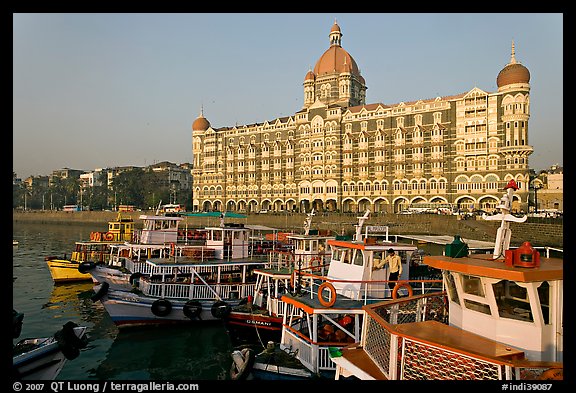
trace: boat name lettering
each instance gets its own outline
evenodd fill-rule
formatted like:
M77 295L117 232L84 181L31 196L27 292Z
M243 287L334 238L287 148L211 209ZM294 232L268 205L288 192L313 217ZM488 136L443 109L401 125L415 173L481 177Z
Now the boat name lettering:
M386 226L366 226L366 230L369 232L386 232L388 229L388 227Z
M270 326L273 325L269 322L260 321L252 320L247 320L245 321L249 324L261 325L266 326Z

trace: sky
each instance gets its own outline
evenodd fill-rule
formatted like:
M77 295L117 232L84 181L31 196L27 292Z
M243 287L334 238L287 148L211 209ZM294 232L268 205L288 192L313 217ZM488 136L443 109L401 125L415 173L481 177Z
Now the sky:
M392 104L464 93L476 87L489 93L497 91L496 79L499 72L510 61L511 45L514 40L516 60L528 68L531 74L529 143L535 150L529 158L530 167L538 171L563 162L563 13L180 13L13 13L13 171L21 178L48 174L63 168L90 170L120 166L145 166L165 161L177 164L192 162L192 123L202 112L214 128L257 123L295 114L303 105L303 82L306 74L329 47L329 31L336 20L342 33L342 47L354 58L367 85L366 103Z

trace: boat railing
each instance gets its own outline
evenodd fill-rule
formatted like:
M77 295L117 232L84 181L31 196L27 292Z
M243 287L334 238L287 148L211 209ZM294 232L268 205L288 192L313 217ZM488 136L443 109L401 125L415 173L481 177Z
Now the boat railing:
M366 304L392 299L396 296L416 295L429 293L442 292L444 289L443 279L419 279L392 281L388 280L347 280L335 279L310 273L300 272L300 292L308 296L312 299L319 297L319 290L321 285L326 282L330 283L335 289L337 298L341 301L361 301ZM327 300L332 301L329 297Z
M550 362L525 362L505 357L488 356L456 347L450 347L440 343L435 343L433 339L417 337L403 330L398 329L398 325L428 321L435 321L446 324L448 320L448 312L446 304L446 292L441 292L410 297L364 306L365 317L360 345L368 356L386 377L391 380L411 380L452 379L456 380L467 379L498 380L525 379L534 379L534 368L541 367L540 374L546 366L550 367Z
M290 327L284 326L282 343L281 348L293 353L298 353L298 360L306 367L316 373L323 371L335 371L336 367L335 363L331 361L329 348L334 344L326 343L315 343L311 340Z
M193 299L202 300L225 299L237 299L245 297L254 292L255 287L255 283L223 283L211 285L201 281L195 282L167 283L169 282L155 282L150 278L146 277L139 280L139 288L145 296L179 299Z

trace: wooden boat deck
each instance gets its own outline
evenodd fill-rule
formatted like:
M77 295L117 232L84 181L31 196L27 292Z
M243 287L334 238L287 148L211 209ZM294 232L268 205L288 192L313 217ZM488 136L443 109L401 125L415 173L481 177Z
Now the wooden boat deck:
M353 344L353 345L341 348L342 357L332 359L335 363L344 367L349 370L353 369L355 371L355 375L364 380L370 379L379 380L387 380L386 376L370 358L362 347L358 347L357 344Z
M435 321L422 322L393 325L396 334L434 346L490 361L507 362L516 362L524 359L524 352L515 348L451 326ZM341 349L343 359L331 358L335 363L362 379L370 379L383 380L388 379L364 350L357 343Z
M524 358L524 352L515 348L464 330L432 320L428 321L393 325L397 334L445 349L467 354L472 356L489 360L504 361L509 361Z

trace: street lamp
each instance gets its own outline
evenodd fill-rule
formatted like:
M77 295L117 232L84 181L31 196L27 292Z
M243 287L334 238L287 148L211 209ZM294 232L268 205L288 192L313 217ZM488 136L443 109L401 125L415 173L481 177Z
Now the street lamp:
M543 187L539 184L535 184L533 187L534 191L535 201L535 214L539 213L538 212L538 206L537 195L537 191Z

